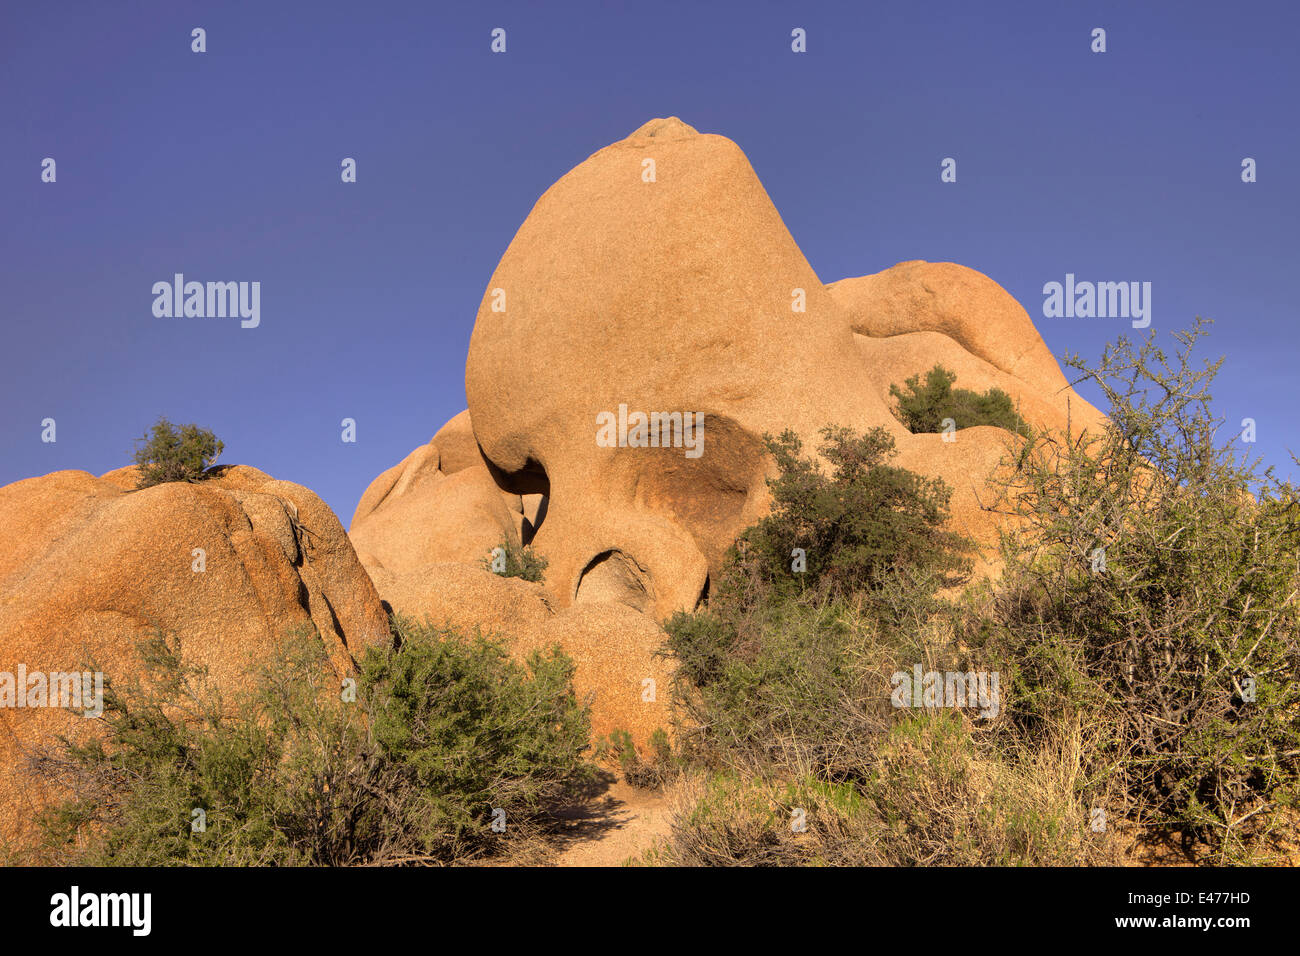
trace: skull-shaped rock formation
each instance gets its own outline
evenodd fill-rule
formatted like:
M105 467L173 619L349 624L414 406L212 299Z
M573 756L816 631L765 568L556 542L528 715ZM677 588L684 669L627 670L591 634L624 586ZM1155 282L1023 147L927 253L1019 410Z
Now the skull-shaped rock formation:
M962 388L1003 387L1033 425L1093 424L1101 416L1072 392L1025 311L996 283L960 265L913 262L825 287L800 251L740 148L724 137L699 133L675 117L651 122L587 159L547 190L521 226L490 280L471 338L465 379L474 435L498 486L515 495L547 494L547 511L533 544L550 561L546 578L559 604L617 601L658 617L697 604L735 535L761 515L768 503L763 435L792 428L811 450L827 424L886 428L898 445L896 464L945 479L953 488L954 527L988 542L993 522L979 507L986 480L1002 456L1010 433L984 425L960 431L956 441L909 432L892 414L888 387L941 362L956 371ZM703 415L702 443L689 431L667 415Z

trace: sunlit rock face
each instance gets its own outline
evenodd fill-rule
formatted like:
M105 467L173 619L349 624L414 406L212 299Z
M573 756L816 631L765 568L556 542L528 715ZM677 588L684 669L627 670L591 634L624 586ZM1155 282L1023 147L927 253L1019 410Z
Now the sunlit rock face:
M823 285L802 254L739 146L672 118L650 121L627 138L602 149L560 179L535 204L491 277L471 338L465 382L474 436L498 485L512 494L547 494L546 514L532 543L550 562L546 578L559 604L617 601L659 618L697 604L737 533L763 514L768 502L762 435L792 428L812 450L824 425L886 428L898 444L896 464L946 480L953 488L953 526L985 542L992 539L992 519L980 508L986 481L1012 436L996 427L959 428L956 441L908 432L891 411L889 387L940 362L957 372L961 388L1007 390L1031 424L1096 423L1101 416L1071 390L1024 309L996 283L975 271L949 263L905 262L879 274ZM688 415L703 428L678 430L673 415Z

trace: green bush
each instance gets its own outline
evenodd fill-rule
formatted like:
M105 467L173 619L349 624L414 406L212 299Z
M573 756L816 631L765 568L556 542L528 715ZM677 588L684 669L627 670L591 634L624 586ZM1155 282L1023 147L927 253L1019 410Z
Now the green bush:
M209 430L190 423L178 427L161 417L139 441L143 443L134 452L133 461L139 468L138 488L143 489L163 482L180 481L197 481L203 478L205 470L215 464L225 445Z
M955 648L931 648L923 639L948 620L954 609L936 593L962 579L969 542L946 529L948 491L943 484L884 463L893 454L893 439L881 428L858 436L846 428L824 428L822 453L831 466L828 475L802 455L799 440L790 432L766 440L780 474L769 480L773 500L770 514L741 535L722 570L707 606L692 614L676 613L666 624L666 650L678 662L673 693L685 720L678 733L683 746L712 766L735 758L793 764L837 780L852 777L862 767L871 736L885 730L891 718L889 677L895 669L942 654L957 667ZM791 551L798 546L806 551L806 572L792 571Z
M536 554L531 546L521 548L504 539L498 546L499 555L495 552L484 559L481 563L486 569L503 577L517 577L530 582L541 583L544 579L544 572L549 562L545 558Z
M1211 848L1220 861L1251 858L1285 820L1300 794L1300 505L1295 487L1278 481L1215 436L1223 423L1211 413L1209 386L1221 363L1193 368L1189 354L1207 327L1199 319L1172 360L1149 339L1138 348L1125 339L1108 348L1095 369L1073 356L1067 364L1101 385L1111 407L1108 425L1085 435L1040 435L1007 483L1007 506L1023 523L1003 540L1007 568L990 611L970 633L970 641L1004 657L1013 676L1009 715L1029 738L1068 719L1083 719L1100 731L1095 747L1083 756L1090 777L1113 782L1124 798L1124 812L1152 833Z
M761 607L738 613L732 606L711 606L691 614L677 613L665 623L668 639L664 648L677 662L672 693L682 717L678 735L682 751L709 767L732 763L794 766L835 781L857 778L871 759L872 741L901 715L890 702L892 673L924 661L929 669L966 671L975 666L950 638L957 608L934 597L930 579L899 577L866 596L830 599L810 594L783 600L768 599Z
M318 637L295 635L238 700L223 700L202 668L187 663L177 643L159 638L141 644L142 677L121 688L107 681L104 705L105 739L82 745L66 742L38 764L43 776L72 790L72 797L43 814L43 863L107 865L332 865L452 862L504 850L536 833L546 801L587 779L587 712L572 696L572 663L555 651L515 664L495 642L399 620L400 645L390 651L368 650L351 700L345 698ZM493 810L505 810L506 833L492 832ZM192 830L195 809L206 813L206 829Z
M401 648L387 656L372 650L362 662L362 684L372 709L372 735L384 757L402 769L418 799L405 808L406 825L426 846L455 845L477 838L493 807L506 810L508 827L537 814L547 799L555 796L586 771L580 756L588 747L590 727L587 710L577 702L572 688L573 664L556 646L547 653L532 652L525 667L511 661L503 644L477 637L470 641L436 628L422 629L404 622Z
M696 753L713 755L709 762L724 762L729 753L764 759L799 751L803 760L831 769L844 743L884 728L887 717L887 695L880 692L886 684L870 687L870 670L856 666L854 624L843 608L835 605L818 607L790 603L773 612L743 640L736 623L711 610L675 615L665 625L669 638L666 646L679 663L673 697L684 709L695 732L680 735ZM867 700L875 690L875 707Z
M964 388L953 389L957 374L938 364L927 373L923 382L918 374L905 379L906 391L892 384L889 394L899 400L894 413L912 433L937 433L943 431L944 419L952 419L957 429L986 425L1002 428L1027 437L1032 433L1029 426L1017 411L1010 396L1000 389L992 388L981 394Z
M936 586L957 584L969 568L963 554L970 542L946 529L950 491L942 480L926 478L886 463L896 453L892 437L881 427L860 435L841 427L826 427L820 453L831 466L828 475L812 459L801 457L802 443L792 431L764 438L780 475L767 481L772 495L771 513L741 535L717 587L723 602L751 603L770 590L779 598L809 589L833 596L868 591L901 572L933 574ZM805 551L806 571L795 572L792 553L796 547Z
M1081 724L1061 724L1028 746L1004 733L996 719L891 706L891 675L919 663L936 671L988 670L989 652L963 645L961 625L971 611L939 593L961 577L967 542L943 529L947 491L939 484L882 464L892 445L880 431L858 438L842 429L827 429L824 451L833 468L826 476L801 457L793 435L769 443L781 474L771 481L774 507L769 517L742 535L704 609L668 620L666 650L677 662L673 696L681 712L677 736L683 762L706 780L674 820L672 836L646 861L699 865L809 865L1068 864L1115 862L1115 830L1091 834L1088 811L1105 789L1081 778L1075 757L1088 737ZM809 545L807 585L788 569L790 549ZM791 832L793 810L806 811L808 832Z

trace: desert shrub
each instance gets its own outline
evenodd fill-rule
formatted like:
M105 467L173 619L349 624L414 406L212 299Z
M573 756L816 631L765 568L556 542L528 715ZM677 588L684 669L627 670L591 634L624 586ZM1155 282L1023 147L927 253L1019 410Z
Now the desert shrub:
M896 708L891 703L892 675L921 663L927 671L986 671L989 651L962 644L969 608L940 594L964 569L965 540L944 530L946 490L896 469L882 475L889 437L827 429L830 475L818 474L789 434L771 445L780 473L773 481L772 515L743 534L705 608L669 619L665 649L677 662L673 696L681 713L677 735L683 760L706 780L676 816L672 836L652 860L696 865L1084 863L1115 860L1113 833L1091 835L1088 812L1100 790L1073 771L1064 724L1027 747L1006 734L999 720L949 710ZM789 549L807 542L826 543L808 550L809 585L791 583ZM790 814L796 808L807 813L807 833L791 833Z
M501 554L494 553L484 558L481 563L486 569L504 577L517 577L527 581L538 583L544 581L544 572L548 564L547 559L535 553L531 546L520 547L507 540L502 540L497 549Z
M676 613L665 625L668 637L664 650L677 661L673 695L681 714L678 737L685 752L706 765L717 766L738 760L799 766L832 781L850 779L861 770L872 737L886 730L891 719L890 674L921 660L960 663L956 648L938 630L954 609L936 593L966 570L963 551L969 543L944 528L948 491L942 484L885 464L894 446L882 428L858 436L843 428L826 428L822 452L832 466L829 475L819 472L791 432L767 441L779 474L768 481L774 498L771 514L743 533L722 570L708 605L692 614ZM806 549L807 572L793 573L789 556L793 546Z
M1091 833L1086 810L1078 795L1070 751L1043 752L1035 762L1019 765L981 752L972 733L955 714L913 716L894 724L863 752L868 758L861 775L850 781L837 781L790 766L783 775L753 767L734 767L699 775L672 817L670 836L646 861L671 865L808 865L812 866L1071 865L1114 863L1120 859L1114 832Z
M349 825L324 807L304 815L301 805L320 798L328 784L335 805L349 803L351 777L334 757L335 751L357 752L360 732L325 691L338 691L323 652L306 639L289 641L283 663L274 673L264 673L256 691L239 704L223 700L202 668L184 661L178 642L157 636L138 645L142 674L125 685L106 679L103 706L104 737L81 745L65 742L62 750L46 754L39 771L54 782L72 786L73 798L48 809L41 820L52 861L104 865L227 864L262 865L306 863L328 854L329 835ZM283 733L285 713L276 708L262 722L258 702L288 696L305 743L320 742L291 752ZM206 814L206 831L194 833L195 809Z
M842 604L792 601L769 609L761 624L750 624L745 638L736 624L714 610L677 614L666 623L667 649L678 660L673 695L686 716L680 736L685 746L708 763L721 763L738 756L778 760L797 751L800 760L833 774L842 773L846 747L852 765L859 741L883 729L888 718L888 679L868 666L870 637L854 629L859 622Z
M143 443L134 452L133 461L139 468L138 488L146 488L160 483L174 481L196 481L202 478L206 469L214 465L225 446L211 431L192 424L176 427L165 418L160 418L139 441Z
M813 459L801 457L802 443L792 431L764 439L780 474L767 480L772 496L771 513L741 534L718 585L719 602L751 605L773 591L776 600L807 589L836 597L875 588L901 571L932 573L937 585L957 583L968 568L962 553L969 545L962 537L946 529L950 491L940 479L930 479L886 463L896 453L892 437L881 427L860 435L841 427L826 427L820 452L831 468L824 474ZM798 547L806 553L806 571L795 573L791 553Z
M576 699L572 688L573 662L554 647L548 653L532 652L524 666L511 661L503 644L479 637L466 641L450 631L404 624L401 648L387 656L372 650L363 661L361 681L371 705L373 737L384 757L402 768L410 788L421 797L406 807L405 822L426 846L455 845L478 838L493 808L505 809L507 827L537 814L545 802L586 771L580 754L587 749L590 728L587 711Z
M1008 568L989 611L969 639L1004 658L1013 682L1009 715L1022 735L1033 736L1069 720L1084 719L1100 732L1083 759L1090 778L1114 782L1126 813L1153 833L1209 847L1219 861L1250 858L1262 850L1300 794L1300 506L1294 486L1277 481L1216 436L1224 423L1211 413L1209 388L1220 362L1194 368L1190 352L1207 327L1199 319L1171 359L1149 338L1138 347L1121 337L1093 368L1074 356L1066 364L1100 384L1110 404L1109 423L1084 435L1038 435L1007 482L1006 508L1022 522L1002 542Z
M783 866L811 864L817 851L812 842L792 833L788 811L783 814L782 797L779 786L759 776L723 770L693 781L680 809L672 816L669 836L664 844L656 848L651 861L659 865L692 866Z
M894 449L891 437L880 428L859 436L844 428L826 428L822 453L832 467L827 475L801 453L800 441L791 432L767 441L779 474L770 480L772 513L744 532L728 556L706 608L692 614L678 613L666 623L666 651L678 661L673 694L685 716L679 739L718 762L728 750L749 755L794 752L830 775L851 773L858 739L884 727L888 719L889 675L898 667L952 652L925 647L921 637L953 611L937 594L965 574L967 541L946 529L948 491L943 484L886 464ZM792 571L791 552L796 546L806 550L806 572Z
M105 682L104 739L80 745L66 741L37 764L40 773L73 793L42 816L44 862L110 865L327 865L453 862L509 849L508 839L529 836L544 800L586 777L587 711L572 697L572 663L555 652L517 664L494 642L400 620L400 646L388 652L368 650L351 700L344 697L318 637L295 635L238 700L223 700L202 668L187 662L177 642L156 638L141 644L142 676L123 686ZM506 834L491 831L492 809L505 810ZM206 828L196 833L190 825L196 808L206 813Z
M1010 396L999 388L991 388L982 393L967 389L953 387L957 374L937 364L926 375L923 382L919 374L905 379L906 390L890 385L890 395L898 400L894 413L912 433L937 433L942 431L944 419L952 419L958 429L984 425L1002 428L1028 437L1031 433L1028 423L1019 415Z
M1199 322L1171 360L1150 340L1139 348L1121 339L1093 370L1073 356L1067 364L1098 382L1110 403L1110 420L1085 435L1037 432L1011 452L999 471L1006 493L996 505L1011 519L1001 543L1006 573L951 602L935 595L957 549L952 539L907 536L941 526L932 520L891 521L860 531L871 495L845 493L863 472L837 465L826 478L800 458L788 435L774 445L773 516L743 534L704 610L669 620L667 649L677 660L682 750L702 779L657 860L696 863L1073 864L1117 861L1118 834L1174 839L1191 859L1263 863L1282 858L1300 797L1300 503L1296 490L1218 440L1208 387L1218 366L1193 369L1189 351L1205 329ZM888 703L889 673L919 662L928 670L991 671L1001 675L1001 713L991 720L929 709L893 710ZM789 549L826 541L819 566L808 549L808 587L788 571ZM789 833L791 806L807 810L809 834ZM852 459L881 466L868 435ZM1088 826L1100 808L1108 823L1098 834ZM894 549L902 560L875 560Z
M962 608L934 597L932 579L900 576L880 585L869 595L830 599L812 595L767 603L738 617L730 606L676 614L665 623L665 651L677 662L672 693L679 715L679 750L698 763L714 767L738 762L797 767L833 782L859 778L876 740L902 715L891 700L893 675L921 663L926 670L965 672L986 668L954 639Z

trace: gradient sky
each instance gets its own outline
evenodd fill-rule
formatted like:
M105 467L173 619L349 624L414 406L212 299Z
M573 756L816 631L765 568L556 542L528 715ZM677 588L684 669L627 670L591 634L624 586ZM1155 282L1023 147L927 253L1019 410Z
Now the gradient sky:
M1043 284L1065 278L1153 283L1153 327L1165 334L1204 314L1217 321L1205 354L1227 356L1215 393L1228 422L1258 420L1258 454L1295 476L1287 450L1300 451L1295 390L1300 133L1294 106L1300 87L1300 6L1293 3L803 3L168 2L4 3L0 21L0 289L4 292L0 387L0 484L65 468L101 473L127 463L135 441L159 415L212 428L227 443L223 461L245 463L316 490L347 524L364 487L465 406L464 359L476 312L497 262L538 196L570 168L653 117L672 115L739 143L822 282L879 271L905 259L951 260L987 273L1024 303L1051 350L1097 357L1104 343L1132 330L1125 319L1043 319ZM261 327L243 330L236 319L155 319L151 286L178 271L192 279L261 281ZM358 183L340 183L342 157L358 159ZM958 183L940 183L939 162L957 158ZM191 53L190 30L205 27L209 52ZM489 52L492 28L507 29L507 53ZM808 53L790 52L792 28L807 29ZM1090 52L1092 28L1107 29L1108 53ZM340 441L342 418L357 419L358 443ZM58 183L39 181L44 157L56 158ZM1259 182L1242 184L1240 163L1255 157ZM57 419L57 443L40 442L43 418Z

